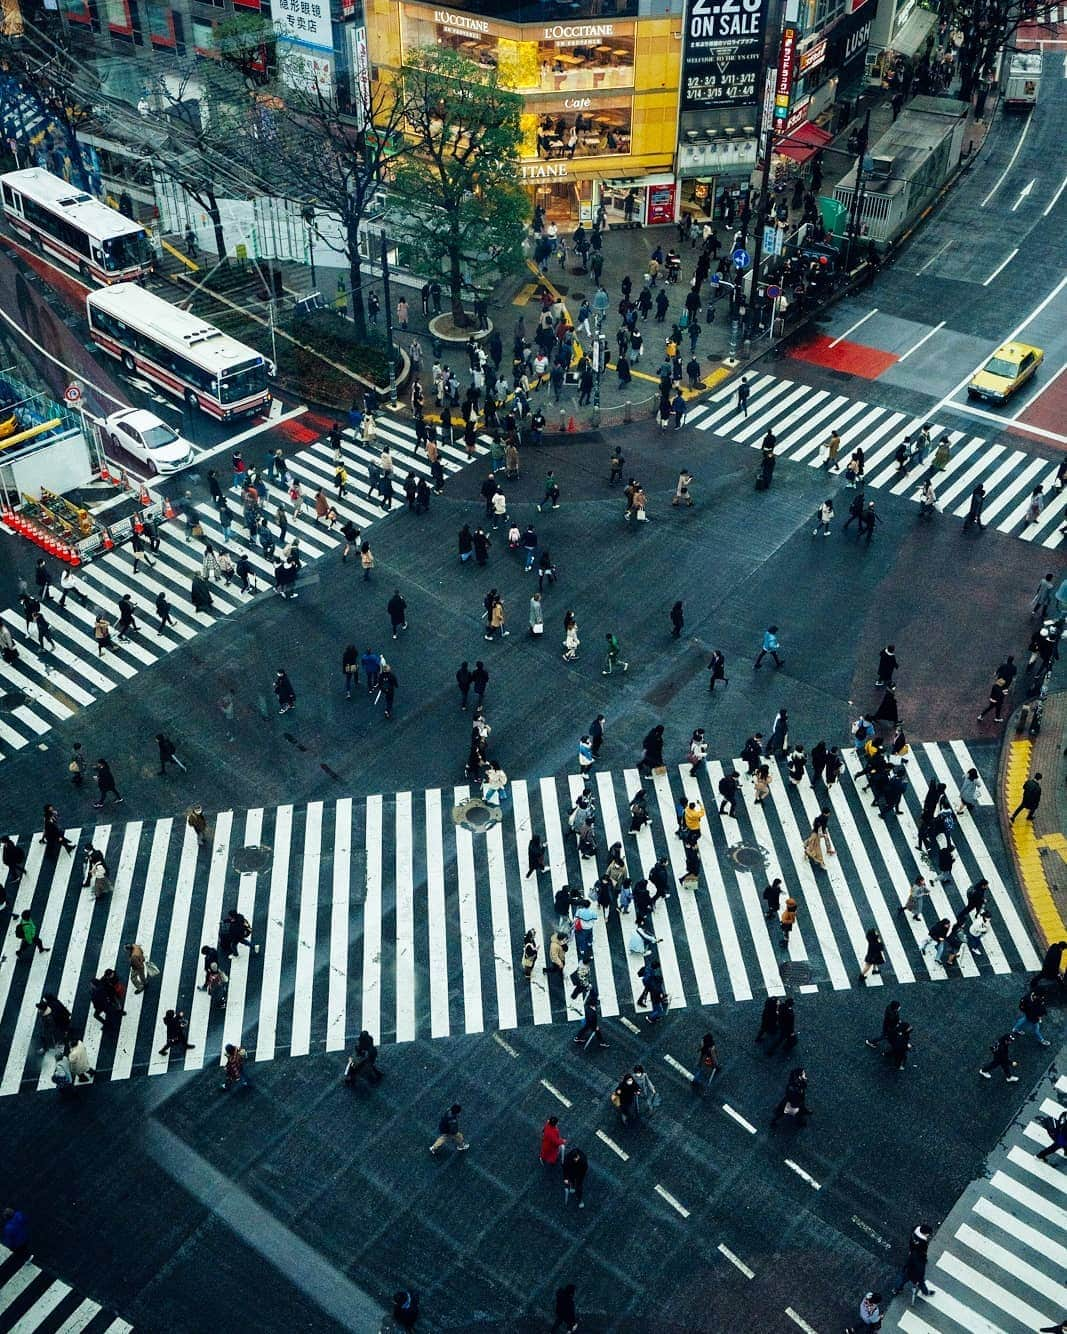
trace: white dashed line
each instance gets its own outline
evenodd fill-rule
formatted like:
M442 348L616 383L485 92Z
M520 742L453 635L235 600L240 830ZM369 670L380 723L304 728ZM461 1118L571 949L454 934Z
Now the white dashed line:
M553 1085L546 1080L541 1079L540 1082L544 1088L556 1098L563 1105L568 1109L572 1107L572 1102L568 1099Z
M682 1206L678 1200L662 1186L657 1183L654 1190L684 1218L690 1218L690 1212Z
M619 1015L617 1020L632 1033L636 1034L640 1033L641 1029L625 1016Z
M672 1056L666 1053L663 1059L670 1067L680 1073L688 1080L692 1080L693 1076L691 1072Z
M785 1308L785 1314L806 1334L817 1334L817 1331L797 1313L791 1308Z
M749 1279L754 1278L754 1271L750 1268L734 1253L728 1248L724 1244L720 1243L717 1249L729 1262Z
M622 1149L617 1143L601 1130L596 1131L597 1138L603 1142L623 1161L629 1161L629 1154Z
M810 994L818 992L818 984L810 983L801 985L798 989L800 994Z
M493 1035L495 1042L515 1059L519 1055L518 1051L509 1044L498 1034Z
M796 1163L792 1160L786 1158L784 1161L786 1165L803 1179L815 1190L820 1190L822 1185Z
M758 1129L728 1104L723 1103L722 1106L723 1111L751 1134L756 1134Z

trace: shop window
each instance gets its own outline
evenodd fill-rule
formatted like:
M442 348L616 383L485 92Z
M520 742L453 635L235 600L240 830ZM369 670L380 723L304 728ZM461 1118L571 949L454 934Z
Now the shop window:
M540 159L593 157L628 154L630 150L632 111L631 102L613 103L608 100L571 111L566 108L529 114L536 117L533 152L525 145L528 157L535 155Z
M176 43L172 9L164 0L145 0L145 12L152 46L174 47Z
M126 0L102 0L102 5L105 21L112 33L116 33L127 36L132 36L133 30L129 6Z
M61 0L62 10L66 19L71 22L89 24L93 21L87 0Z

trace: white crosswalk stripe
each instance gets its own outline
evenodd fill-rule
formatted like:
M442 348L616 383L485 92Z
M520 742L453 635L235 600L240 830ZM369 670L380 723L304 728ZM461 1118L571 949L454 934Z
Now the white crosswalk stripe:
M67 831L78 851L46 862L35 834L12 909L30 908L49 953L0 960L0 1094L52 1087L53 1056L39 1054L35 1004L49 990L70 1008L99 1079L213 1065L225 1042L242 1042L258 1061L322 1050L338 1051L363 1027L385 1042L505 1029L577 1018L571 986L543 972L556 919L553 895L567 884L594 900L609 846L621 843L629 877L636 882L664 855L674 892L656 904L652 924L672 1008L856 985L870 927L880 930L887 963L862 984L870 988L946 979L946 970L921 950L934 919L956 914L979 876L990 880L992 921L979 958L962 949L954 978L1037 969L1041 960L997 867L995 815L987 795L976 815L960 817L954 880L932 891L926 924L898 911L920 866L914 819L930 780L944 780L951 798L972 760L963 742L915 746L908 766L912 781L898 817L881 820L857 779L858 762L850 756L843 780L827 794L776 772L768 801L758 805L746 779L734 820L719 813L716 793L723 762L694 777L687 766L642 781L634 770L594 774L599 855L581 859L566 820L581 778L514 781L499 824L478 835L453 820L453 809L472 795L468 786L217 814L202 847L186 824L171 819ZM593 970L605 1016L633 1014L643 952L630 950L636 916L600 912L593 933ZM136 939L159 970L142 995L127 991L124 1012L102 1024L91 1012L88 983L112 966L125 979L124 944ZM243 948L222 967L230 979L225 1007L202 990L201 945L215 945L221 918L234 906L250 920L259 953ZM686 863L675 812L689 800L703 803L700 874L695 889L679 884ZM798 923L783 950L777 923L764 916L762 888L776 876L800 904ZM835 854L820 871L804 855L803 841L821 804L829 805ZM105 853L114 889L98 902L82 887L81 858L89 842ZM183 1054L159 1053L167 1009L186 1014L192 1048ZM518 967L525 932L535 930L542 955L528 984ZM546 872L527 876L527 843L537 831L548 849ZM631 835L629 800L643 785L651 822ZM255 849L263 861L250 871L246 849Z
M77 571L86 601L84 605L72 593L61 610L56 597L41 604L53 643L28 627L20 605L0 612L16 643L18 660L10 664L0 661L0 693L23 696L0 713L0 761L191 640L214 621L236 611L250 600L235 577L229 585L217 580L210 583L215 612L198 615L190 600L191 578L202 569L203 547L187 538L183 521L160 524L161 549L135 562L133 550L123 545ZM332 449L323 439L287 455L287 466L300 483L306 499L301 517L292 518L286 491L269 478L263 512L270 517L273 537L278 538L277 508L286 508L289 537L297 537L305 564L337 550L344 542L341 529L349 519L364 532L388 513L369 493L370 469L387 443L394 461L395 509L405 508L402 481L409 472L430 479L430 468L408 422L380 417L375 448L365 447L348 431L343 432L342 455L349 477L346 497L337 498ZM231 541L227 542L211 502L197 505L206 539L218 550L227 550L235 562L242 552L248 556L256 592L273 587L274 562L247 541L236 490L226 494L233 517ZM133 601L138 629L121 641L115 632L118 600L127 591ZM320 486L337 512L337 525L332 531L315 522L313 497ZM93 636L94 612L99 606L111 622L113 648L100 654ZM464 449L438 446L446 478L470 462ZM173 624L159 630L155 603L160 592L169 600ZM481 439L475 447L475 459L488 453L488 443Z
M824 444L833 428L841 434L839 466L842 470L851 450L862 445L865 457L865 486L918 500L920 483L928 468L921 464L902 476L893 457L901 440L915 432L929 418L913 416L767 374L749 376L750 392L747 417L738 410L735 384L724 386L687 411L687 424L758 449L768 428L777 435L777 457L818 467L825 463ZM1002 532L1051 549L1060 547L1067 500L1067 489L1055 490L1058 463L954 430L947 433L953 449L946 467L932 475L941 510L962 517L967 513L970 493L980 481L988 492L982 521ZM1044 487L1045 507L1036 524L1025 524L1031 491L1040 483ZM935 421L930 423L933 442L938 442L947 429Z
M0 1327L12 1334L33 1334L36 1330L53 1334L128 1334L134 1327L94 1301L75 1292L68 1284L40 1269L33 1259L19 1257L0 1246Z
M931 1245L927 1281L933 1292L889 1313L885 1327L909 1334L956 1334L960 1330L1005 1334L1053 1327L1067 1308L1067 1184L1061 1170L1037 1156L1051 1141L1045 1128L1035 1119L1009 1130L1007 1143L991 1158L989 1175L951 1211ZM1052 1089L1058 1096L1044 1098L1037 1112L1046 1120L1061 1113L1067 1091L1067 1078L1060 1076ZM992 1073L993 1080L1004 1078L998 1069Z

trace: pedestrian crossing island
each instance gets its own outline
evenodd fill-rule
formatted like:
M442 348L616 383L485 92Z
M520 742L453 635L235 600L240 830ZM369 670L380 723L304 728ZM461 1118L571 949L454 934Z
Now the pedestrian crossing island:
M69 1008L96 1078L124 1079L214 1063L226 1042L241 1043L255 1062L343 1049L363 1027L385 1043L568 1022L581 1016L566 976L544 974L548 944L557 924L554 895L566 885L592 899L611 844L620 843L628 876L640 879L660 856L667 856L672 893L654 907L653 926L671 1009L751 1000L799 986L812 991L946 982L950 975L924 946L935 919L955 916L977 878L989 880L992 918L980 955L962 951L952 979L1035 970L1041 963L1026 924L1000 869L999 838L990 800L959 821L952 880L933 886L922 922L899 910L920 868L915 821L929 781L945 780L950 798L972 761L963 742L915 746L901 816L882 820L856 782L856 760L827 795L835 855L818 871L802 850L824 795L779 773L762 805L746 781L734 821L717 813L718 761L694 778L688 766L644 780L634 769L592 774L599 847L596 858L580 858L567 816L583 782L578 776L512 782L499 821L478 835L452 820L452 809L473 795L467 786L215 814L204 847L180 819L69 829L77 850L48 863L36 834L29 841L25 877L9 899L15 913L30 908L48 951L19 960L13 947L0 964L0 1094L52 1089L53 1055L39 1056L36 1004L47 991ZM638 1013L643 956L634 945L634 915L599 911L593 930L592 970L605 1017ZM101 1023L91 1012L88 983L112 967L125 979L125 943L137 942L159 970L142 995L126 992L123 1013ZM221 964L229 979L225 1004L202 990L201 946L216 944L221 919L234 907L251 923L259 954L243 949ZM686 854L676 834L676 802L702 801L701 871L693 888L682 888ZM783 948L778 922L766 917L762 890L776 876L799 904L798 921ZM91 842L106 858L113 891L98 900L82 884L82 853ZM184 1011L192 1048L179 1055L159 1051L167 1009ZM882 970L859 981L869 928L880 931L887 955ZM548 851L544 873L528 873L527 847L532 832L541 834ZM651 819L631 835L629 798L643 786ZM525 934L533 930L541 953L528 983L519 964ZM740 845L763 850L755 866L729 852ZM267 849L256 861L241 858L248 848Z

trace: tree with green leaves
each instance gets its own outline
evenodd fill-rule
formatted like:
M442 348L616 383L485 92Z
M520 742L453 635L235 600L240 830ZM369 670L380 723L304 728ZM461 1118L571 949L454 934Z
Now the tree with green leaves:
M519 264L529 203L518 182L521 98L500 84L496 70L488 71L448 48L435 46L412 53L402 77L407 131L413 144L391 177L398 204L391 234L411 247L424 273L442 273L448 289L453 322L461 328L469 322L463 308L464 287L477 287L477 279Z
M988 76L995 67L997 54L1002 50L1009 52L1014 49L1014 38L1019 25L1026 24L1051 27L1057 0L950 0L940 11L948 22L950 30L962 32L962 40L959 51L960 100L970 101L983 75Z

